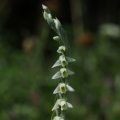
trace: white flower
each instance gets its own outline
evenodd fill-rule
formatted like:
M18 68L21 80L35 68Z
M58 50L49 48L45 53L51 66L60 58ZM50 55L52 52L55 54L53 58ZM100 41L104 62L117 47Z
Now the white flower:
M69 76L67 75L73 75L74 73L74 72L69 70L65 68L61 68L60 71L59 71L51 78L53 79L62 78L60 77L64 78Z
M64 55L61 55L59 58L60 61L62 66L65 67L67 64L68 66L68 63Z
M53 120L64 120L62 117L56 116L55 116Z
M64 55L62 55L58 58L60 59L56 61L56 63L51 67L53 68L59 66L63 66L64 68L67 64L68 66L68 61L66 59Z
M53 94L60 93L62 94L67 92L65 91L70 91L71 92L75 91L71 86L67 85L64 83L59 83L59 84L54 91Z
M75 59L68 57L64 57L66 56L62 55L58 58L60 59L56 61L56 63L51 67L53 68L59 66L63 66L64 68L67 64L68 66L68 62L75 62Z
M63 54L64 53L66 49L65 46L60 46L57 51L58 53L62 53Z
M58 109L60 106L61 110L67 110L67 108L73 108L72 104L71 104L67 102L65 101L67 100L62 99L58 99L55 104L52 110L52 111Z

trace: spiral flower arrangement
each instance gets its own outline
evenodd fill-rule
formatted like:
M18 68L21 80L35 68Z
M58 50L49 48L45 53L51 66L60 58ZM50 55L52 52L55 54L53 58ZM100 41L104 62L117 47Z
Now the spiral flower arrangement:
M59 68L59 71L53 75L52 79L59 79L59 81L58 85L55 89L53 93L53 94L57 94L56 95L55 103L52 109L53 113L51 120L65 120L66 109L67 110L69 108L73 108L73 105L68 102L67 100L66 93L69 92L73 92L74 90L68 83L69 76L74 74L74 72L68 69L68 66L70 62L75 62L75 59L72 58L67 56L67 54L69 50L69 46L67 40L67 35L60 22L57 18L53 19L50 11L47 6L43 5L42 4L43 11L44 9L43 16L44 18L50 26L58 35L58 36L53 37L54 40L59 42L60 45L57 51L58 55L59 53L59 57L58 59L52 67L52 68L57 67Z

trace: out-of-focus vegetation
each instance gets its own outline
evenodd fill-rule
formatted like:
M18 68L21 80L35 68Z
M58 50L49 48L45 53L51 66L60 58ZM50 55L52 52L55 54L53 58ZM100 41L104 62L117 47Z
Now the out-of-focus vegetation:
M104 13L102 13L99 5L97 13L98 18L102 18L98 22L100 23L94 24L93 18L97 16L93 16L94 12L89 15L91 8L96 10L96 8L92 7L94 0L91 0L91 5L88 0L81 2L80 6L82 21L76 21L82 26L82 30L76 28L74 16L80 16L76 12L72 19L70 18L71 12L74 8L73 4L69 4L75 1L71 0L72 2L66 2L62 0L41 0L43 1L36 0L32 1L24 0L0 0L0 120L43 120L41 119L49 120L51 116L51 110L53 106L54 102L54 95L51 94L55 88L57 81L51 80L52 75L54 74L56 70L51 68L51 67L58 57L56 51L58 46L57 42L53 41L52 38L55 34L49 27L43 19L42 14L41 4L44 4L48 6L55 16L59 17L63 24L65 29L68 33L68 37L71 45L71 57L75 58L77 61L72 64L71 68L75 73L75 75L71 77L70 83L76 91L70 95L68 93L69 102L73 103L74 108L67 111L67 119L72 120L120 120L120 63L120 47L119 25L114 24L118 24L113 17L116 18L114 12L110 14L109 7L111 8L112 2L111 4L106 0L105 4L109 6L106 10L107 19L103 19ZM115 3L118 7L118 0L115 0L113 5L117 10ZM75 29L78 32L74 32ZM91 28L92 24L94 27ZM76 36L73 35L76 33ZM89 20L87 16L89 16ZM100 21L102 19L102 23Z

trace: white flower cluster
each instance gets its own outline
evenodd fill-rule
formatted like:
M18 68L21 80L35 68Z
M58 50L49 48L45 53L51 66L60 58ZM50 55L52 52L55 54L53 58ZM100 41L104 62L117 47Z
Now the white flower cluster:
M67 108L73 108L73 107L69 102L68 103L64 97L66 92L69 91L69 92L73 92L75 90L72 87L65 83L67 82L64 81L69 75L73 75L74 73L74 72L66 68L67 67L69 62L75 62L75 59L68 57L65 56L66 49L65 46L60 46L57 51L60 55L59 59L58 59L52 67L52 68L60 66L58 67L60 68L59 71L54 75L53 75L52 79L56 79L60 78L61 80L61 81L55 89L53 93L54 94L59 94L60 98L57 99L55 104L53 108L52 107L52 111L59 109L62 111L67 110ZM60 118L62 117L55 116L53 120L55 119L55 120L59 119L57 120L64 120L63 118L65 117ZM63 78L64 80L62 80Z
M60 22L57 18L55 19L53 19L49 9L44 5L42 5L44 11L43 14L44 18L55 32L59 35L52 38L57 41L61 44L63 44L58 48L57 52L59 53L59 58L52 67L52 68L57 67L59 67L59 71L53 75L52 79L60 79L60 81L58 85L55 89L53 93L53 94L57 94L59 96L55 102L55 104L53 108L52 107L52 111L55 111L56 113L56 115L51 119L54 120L65 120L65 117L63 113L68 109L66 108L73 108L73 107L68 101L67 103L66 97L66 93L67 91L72 92L75 90L70 86L68 85L67 80L69 75L73 75L74 73L74 72L68 69L68 66L70 62L75 62L75 59L74 59L70 57L66 56L66 51L68 47L66 45L67 43L66 42L67 36L65 31L62 27L61 23Z

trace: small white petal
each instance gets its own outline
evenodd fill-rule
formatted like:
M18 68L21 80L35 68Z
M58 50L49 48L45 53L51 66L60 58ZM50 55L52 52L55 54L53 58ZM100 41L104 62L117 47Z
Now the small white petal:
M73 105L67 102L67 106L70 108L73 108Z
M58 109L59 108L58 104L55 104L53 108L52 107L52 111Z
M59 86L65 86L67 84L63 83L59 83Z
M58 99L55 104L53 108L52 107L52 111L58 109L60 104L62 100L63 99Z
M54 94L59 93L60 92L60 88L61 87L57 86L53 93Z
M67 85L66 86L67 90L72 92L75 91L71 86Z
M53 120L64 120L62 117L56 116L55 116Z
M59 116L55 116L53 120L60 120L60 117Z
M59 60L61 60L65 59L65 56L63 55L62 54L59 58Z
M52 78L52 79L56 79L61 77L61 74L59 70Z
M60 60L55 61L57 62L51 67L53 68L61 65L61 64Z
M62 106L66 104L66 102L67 101L63 100L60 102L60 106Z
M73 75L74 73L74 72L67 69L68 75Z
M75 62L76 60L72 58L68 57L66 57L67 61L70 62Z
M56 105L52 108L52 112L53 111L59 108L60 107Z

